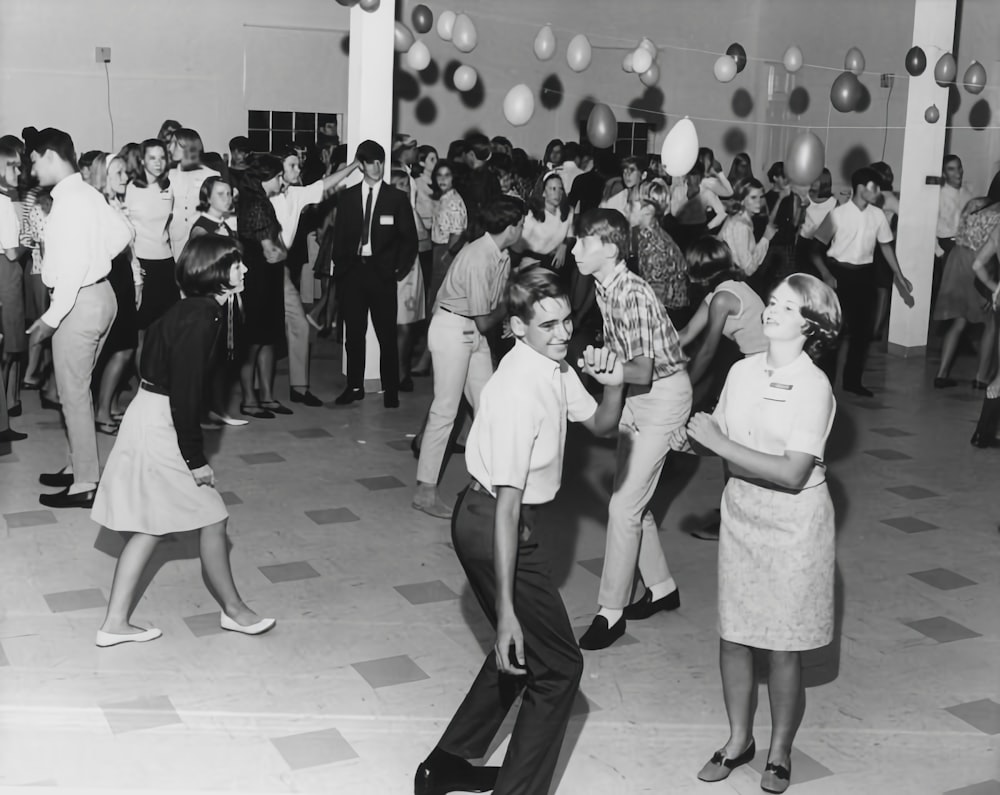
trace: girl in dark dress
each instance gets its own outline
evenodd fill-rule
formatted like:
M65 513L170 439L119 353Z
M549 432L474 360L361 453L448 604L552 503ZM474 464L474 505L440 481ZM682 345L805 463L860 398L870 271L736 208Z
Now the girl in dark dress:
M275 350L284 338L284 301L283 270L287 251L280 238L280 226L270 199L281 191L283 166L281 159L271 155L258 155L251 160L243 181L237 217L238 237L242 245L247 272L244 298L246 355L243 359L240 376L242 391L241 413L256 418L272 418L276 414L292 414L291 410L272 398L275 367ZM259 390L255 395L254 386L255 380Z
M241 599L232 577L226 534L228 511L215 487L215 477L203 450L200 425L204 380L214 366L217 338L221 331L220 309L230 296L242 290L245 270L237 244L217 236L204 236L188 243L177 264L177 282L185 296L148 329L141 366L141 387L128 408L99 486L90 518L109 529L130 533L115 570L107 613L96 640L98 647L153 640L162 634L159 629L137 627L129 623L136 587L162 535L199 529L202 569L213 593L222 608L221 628L247 634L260 634L274 627L275 619L261 619Z

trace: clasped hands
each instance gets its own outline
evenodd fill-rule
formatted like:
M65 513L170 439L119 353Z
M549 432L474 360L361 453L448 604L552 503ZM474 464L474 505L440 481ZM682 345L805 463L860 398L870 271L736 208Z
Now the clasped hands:
M717 454L721 442L727 439L713 416L705 412L699 412L690 418L686 427L682 426L671 432L668 442L670 449L679 451L686 449L691 441Z
M624 380L624 373L622 364L614 352L607 348L596 349L592 346L587 346L582 355L578 360L577 364L581 371L592 377L604 386L620 386Z

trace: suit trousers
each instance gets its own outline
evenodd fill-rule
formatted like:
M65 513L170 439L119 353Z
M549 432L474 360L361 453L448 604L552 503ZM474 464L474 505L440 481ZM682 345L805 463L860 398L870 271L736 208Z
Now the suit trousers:
M80 289L74 306L57 328L52 338L53 368L62 408L69 446L69 461L76 483L95 483L99 482L100 470L91 387L94 368L117 313L117 302L110 282L104 281Z
M845 388L861 387L868 349L872 335L876 308L876 285L874 265L852 266L828 259L828 267L837 282L836 292L841 305L844 328L843 335L848 344L842 379Z
M288 267L283 267L284 318L285 328L288 349L289 369L289 383L291 388L307 391L309 386L309 352L310 344L309 331L310 327L305 316L300 294L292 282Z
M551 783L583 669L583 661L563 601L551 577L550 559L546 546L551 541L536 526L536 509L526 505L522 510L522 524L514 582L514 606L523 632L526 675L521 677L500 675L493 650L489 651L477 677L437 745L440 749L466 759L483 758L517 696L524 694L493 795L548 795ZM476 598L495 630L497 623L495 600L497 592L493 559L493 529L496 501L487 493L469 488L460 493L452 519L452 540Z
M658 526L648 506L657 486L669 449L670 434L687 423L692 403L692 388L686 370L670 376L654 381L648 391L641 394L630 394L626 399L619 428L614 489L609 505L605 560L602 571L598 602L604 608L621 609L629 603L637 565L644 584L649 588L670 579L671 575L658 535Z
M423 432L416 479L422 483L437 484L441 468L463 394L476 414L480 393L493 372L492 358L486 338L478 330L473 320L438 308L431 320L427 343L432 356L434 395Z
M399 371L396 329L397 305L397 283L392 276L386 277L377 272L370 261L363 260L360 264L351 269L337 281L338 299L344 319L348 388L363 389L366 357L366 336L369 312L380 348L380 376L383 389L386 395L394 398L398 396Z

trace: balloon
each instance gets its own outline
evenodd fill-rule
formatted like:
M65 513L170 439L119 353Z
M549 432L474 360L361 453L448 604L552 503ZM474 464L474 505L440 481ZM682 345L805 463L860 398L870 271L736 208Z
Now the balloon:
M411 19L414 29L421 34L429 32L433 25L433 15L430 9L425 5L419 4L414 7L411 15Z
M590 65L592 57L592 50L590 42L586 35L582 34L577 34L570 42L567 49L567 62L571 69L576 72L582 72Z
M629 73L634 72L634 63L633 65L634 51L630 51L626 53L623 59L622 66L623 71Z
M475 86L478 79L478 75L475 69L467 65L462 65L454 72L453 81L456 88L461 91L469 91Z
M846 53L844 65L845 70L852 72L856 75L860 75L864 72L865 66L865 59L863 53L856 47L851 47Z
M476 29L470 17L464 13L460 13L456 18L452 32L452 41L458 50L465 53L471 52L476 46L478 39Z
M654 62L649 69L640 75L640 80L644 86L652 87L657 84L659 80L660 74L659 66Z
M918 76L922 74L926 68L927 62L926 56L923 50L918 46L913 46L907 53L905 61L905 67L908 73L912 76Z
M596 104L591 111L587 124L587 138L594 147L602 149L612 147L617 137L617 122L610 107L605 104Z
M340 5L346 7L351 7L358 4L358 0L336 0Z
M524 84L518 84L509 90L503 101L503 110L505 117L510 124L516 126L522 126L530 120L534 110L534 97L530 88Z
M413 69L417 71L421 71L429 66L431 59L430 52L426 44L421 41L415 41L406 54L406 60L408 65Z
M746 66L747 62L747 57L745 49L738 43L733 43L726 49L726 55L730 56L737 63L737 73L742 72Z
M455 13L449 9L439 14L436 29L438 36L445 41L450 41L452 38L454 26L457 18Z
M841 112L848 112L854 110L861 95L862 87L857 77L851 72L844 71L836 78L831 87L831 101L835 109Z
M737 63L730 55L722 55L715 61L714 68L714 73L717 80L722 83L728 83L734 79L738 71Z
M369 12L373 12L377 11L380 5L380 0L360 0L359 5L364 11Z
M925 110L924 117L928 123L933 124L939 120L940 116L940 112L936 105L931 105Z
M795 45L787 47L783 57L783 63L787 71L793 73L799 71L803 64L803 55L801 49Z
M819 138L812 132L804 132L795 137L789 146L784 162L786 175L793 185L808 186L819 177L824 166L825 156L823 144Z
M968 68L964 76L963 80L966 90L973 94L979 94L984 90L987 79L986 69L978 61L973 61Z
M556 47L556 40L552 29L550 25L545 25L539 30L534 42L534 53L539 60L547 61L553 57Z
M396 52L406 53L413 46L415 39L413 34L402 22L396 21L394 28L394 48Z
M671 177L683 177L691 170L697 160L699 145L696 129L688 117L677 122L668 133L663 142L661 153L662 166Z
M953 55L949 53L945 53L938 61L934 70L934 77L939 86L945 87L954 82L957 74L957 65Z
M645 37L639 41L638 47L647 50L655 61L658 55L658 51L656 45L648 38Z
M634 72L641 74L645 72L652 66L653 58L647 49L640 47L633 52L632 66Z

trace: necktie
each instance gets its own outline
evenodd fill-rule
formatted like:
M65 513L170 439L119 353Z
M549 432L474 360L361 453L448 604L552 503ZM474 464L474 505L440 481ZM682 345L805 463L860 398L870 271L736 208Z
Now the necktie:
M366 198L361 243L362 248L369 243L372 208L372 199L373 189L369 187Z

